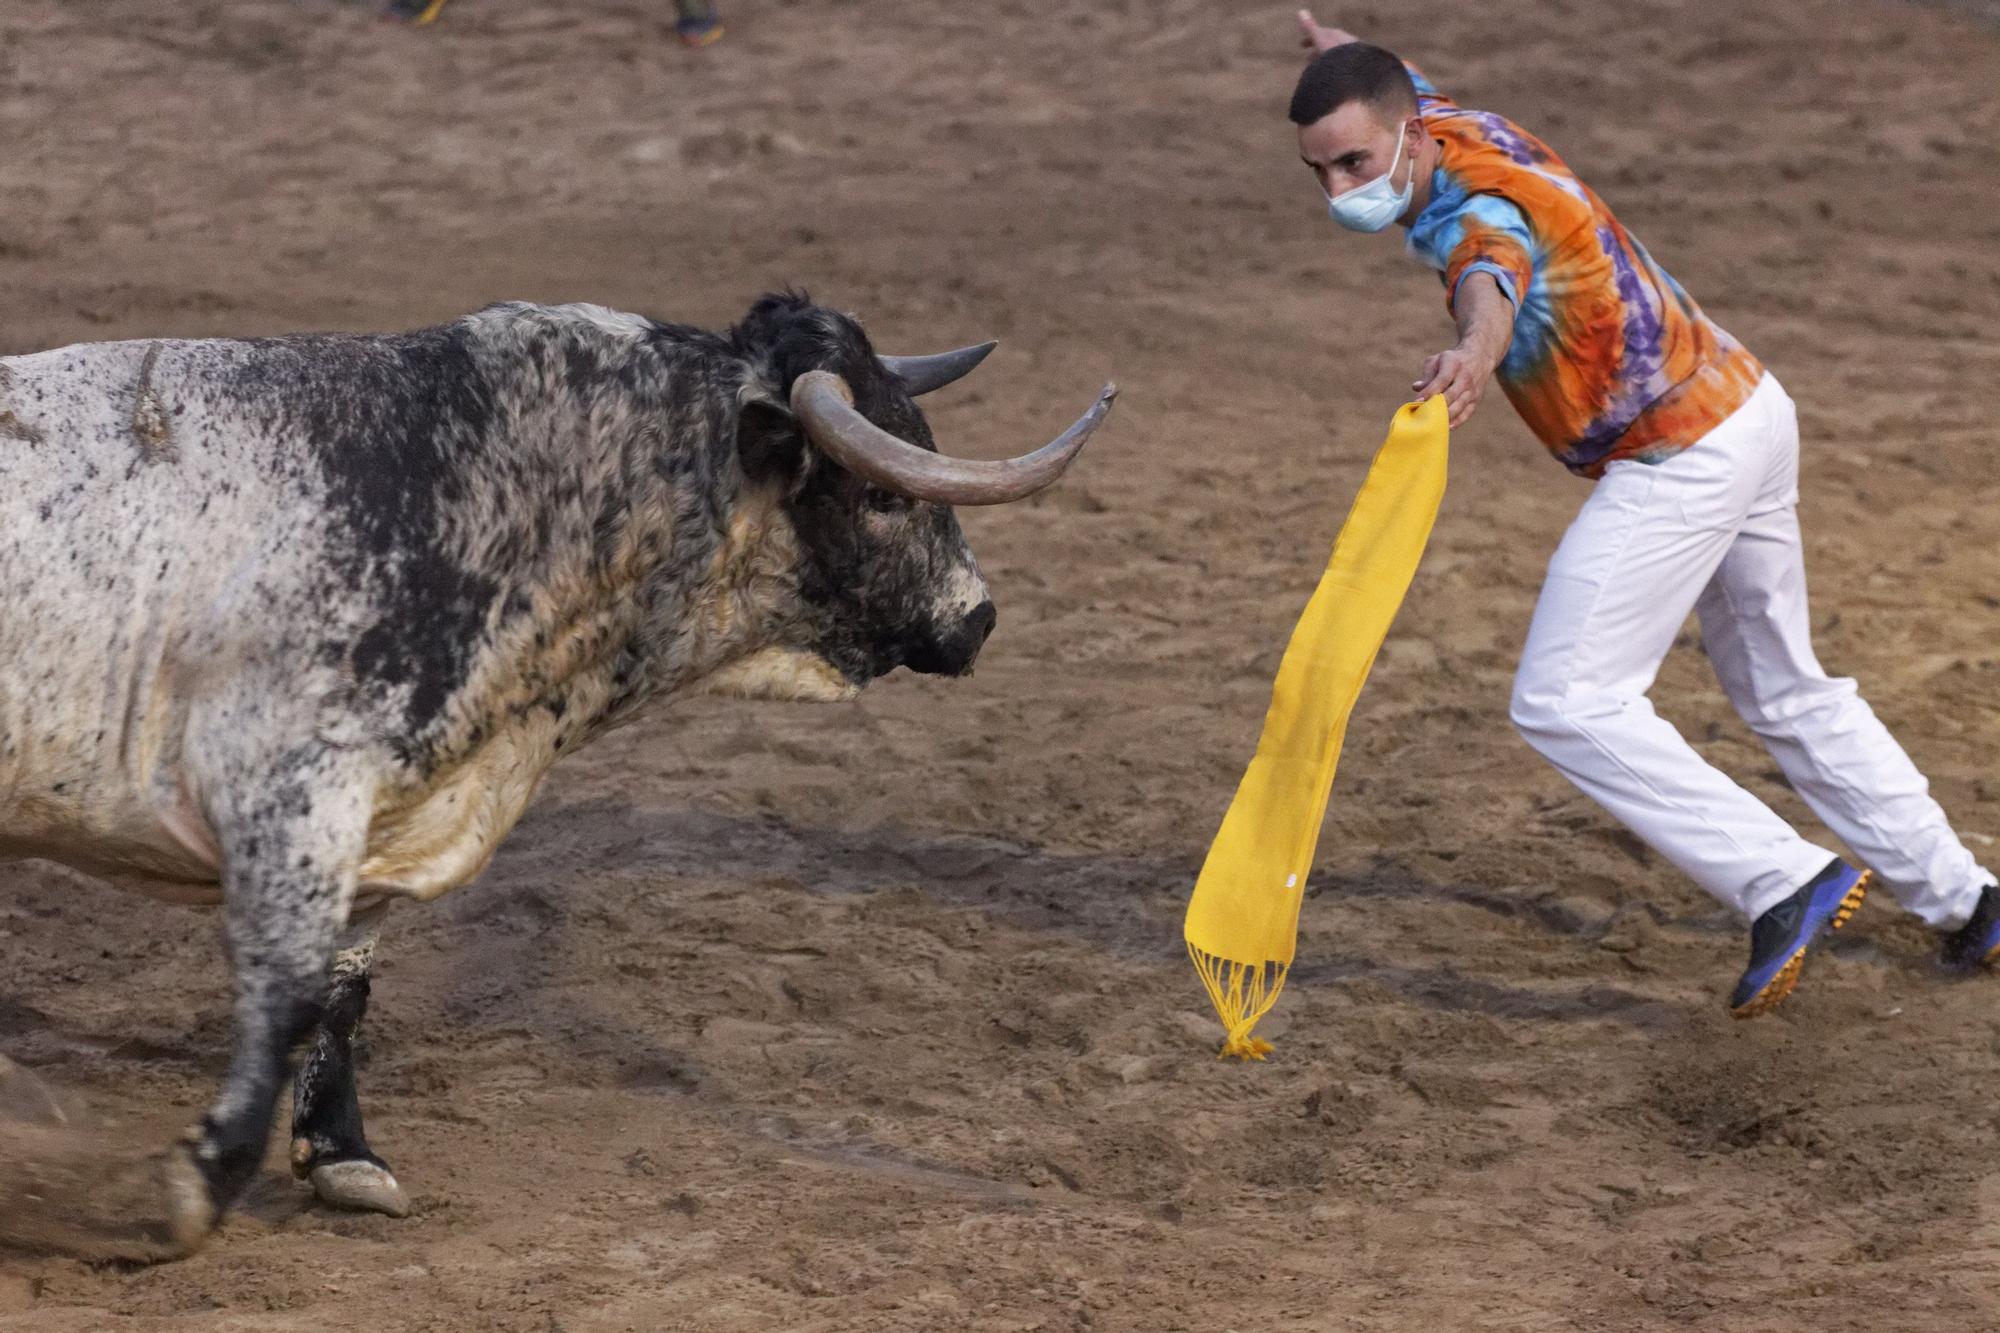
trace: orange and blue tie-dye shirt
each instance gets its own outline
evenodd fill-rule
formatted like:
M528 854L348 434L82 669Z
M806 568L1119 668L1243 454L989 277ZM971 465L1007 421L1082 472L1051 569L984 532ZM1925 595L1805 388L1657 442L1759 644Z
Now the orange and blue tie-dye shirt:
M1456 106L1413 68L1424 126L1442 148L1429 202L1409 229L1408 248L1441 273L1449 305L1465 277L1478 272L1490 273L1515 306L1512 342L1496 373L1504 392L1534 433L1574 472L1596 478L1612 460L1661 461L1694 443L1746 402L1764 370L1752 354L1711 320L1548 147L1505 118Z

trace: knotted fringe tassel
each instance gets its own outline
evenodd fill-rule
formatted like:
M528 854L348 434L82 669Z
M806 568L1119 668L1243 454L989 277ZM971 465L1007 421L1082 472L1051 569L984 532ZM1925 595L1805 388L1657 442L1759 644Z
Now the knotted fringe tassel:
M1188 952L1217 1013L1228 1031L1217 1058L1232 1057L1242 1060L1263 1060L1274 1048L1270 1042L1249 1035L1258 1021L1278 1002L1290 965L1276 962L1246 964L1211 955L1189 943Z

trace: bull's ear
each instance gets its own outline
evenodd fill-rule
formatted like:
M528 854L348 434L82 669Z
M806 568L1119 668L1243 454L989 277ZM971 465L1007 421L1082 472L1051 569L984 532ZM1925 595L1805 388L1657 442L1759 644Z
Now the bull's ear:
M802 477L807 462L806 441L800 425L789 410L769 401L753 399L741 405L737 424L737 450L745 475L755 481L792 484Z

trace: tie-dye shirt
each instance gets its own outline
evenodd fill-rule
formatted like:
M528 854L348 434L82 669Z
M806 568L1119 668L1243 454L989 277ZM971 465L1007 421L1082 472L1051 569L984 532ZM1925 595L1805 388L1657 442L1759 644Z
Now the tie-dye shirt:
M1547 146L1502 116L1459 108L1414 69L1423 124L1442 147L1429 202L1409 229L1408 248L1441 273L1449 303L1468 274L1489 272L1516 307L1511 344L1496 373L1503 390L1534 433L1574 472L1596 478L1612 460L1660 461L1695 443L1748 400L1764 373L1758 359L1713 322Z

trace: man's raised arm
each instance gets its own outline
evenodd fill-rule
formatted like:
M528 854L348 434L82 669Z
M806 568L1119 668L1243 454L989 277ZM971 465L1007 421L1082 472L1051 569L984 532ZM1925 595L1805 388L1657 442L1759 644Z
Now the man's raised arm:
M1317 53L1360 40L1354 34L1338 28L1323 26L1317 23L1309 10L1301 9L1297 16L1301 31L1301 44Z

